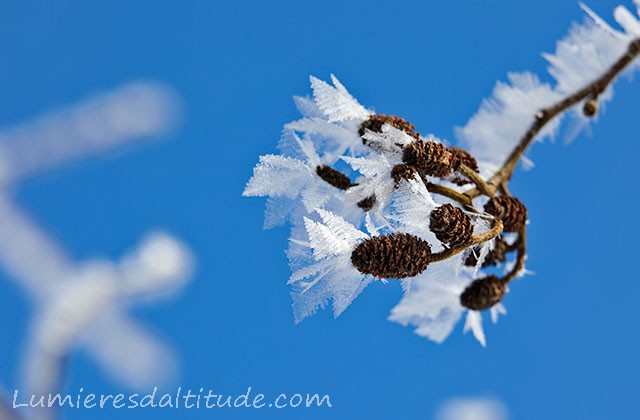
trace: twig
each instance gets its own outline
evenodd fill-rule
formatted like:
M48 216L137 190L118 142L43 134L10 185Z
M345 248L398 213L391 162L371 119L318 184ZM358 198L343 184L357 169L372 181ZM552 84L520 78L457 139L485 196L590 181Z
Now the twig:
M463 164L457 169L465 176L475 184L477 189L483 194L490 197L494 195L495 191L492 191L482 177L476 172L474 170Z
M471 239L467 243L455 248L449 248L437 253L432 254L430 258L431 262L437 262L445 260L463 251L468 248L480 243L488 241L493 239L502 233L503 229L503 223L499 218L495 218L491 229L483 233L476 235L472 235Z
M429 182L430 183L426 183L427 190L430 192L444 196L445 196L459 203L464 206L472 207L471 199L467 196L454 190L447 187Z
M640 53L640 37L631 42L626 53L615 62L606 72L593 82L571 95L551 106L542 110L536 114L535 120L516 146L500 169L486 182L490 192L495 193L500 184L510 180L514 170L522 155L542 128L556 116L577 103L587 98L597 98L626 66L632 62ZM482 194L487 194L476 187L464 193L472 199Z
M504 181L500 183L500 189L504 196L511 196L511 194L507 185L507 182Z
M517 255L514 267L511 270L503 279L504 283L508 283L514 279L519 273L525 265L526 253L526 226L523 226L518 232L518 240L516 244Z

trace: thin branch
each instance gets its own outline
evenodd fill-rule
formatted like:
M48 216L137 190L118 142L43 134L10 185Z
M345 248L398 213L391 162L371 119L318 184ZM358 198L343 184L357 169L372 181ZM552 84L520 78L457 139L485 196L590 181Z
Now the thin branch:
M509 245L506 246L505 250L505 254L507 254L517 250L518 249L520 245L519 242L519 237L513 244Z
M432 193L438 194L449 198L459 203L464 206L468 207L472 207L471 199L467 196L454 190L447 187L429 182L430 183L426 183L427 190Z
M437 253L431 254L431 262L437 262L445 260L463 251L468 248L483 242L485 242L493 239L502 233L503 229L503 224L500 218L495 218L491 229L483 233L476 235L472 235L471 239L465 244L455 248L449 248Z
M511 196L511 194L507 185L507 183L508 182L505 181L501 182L499 187L504 196Z
M535 120L516 146L500 169L491 177L487 183L490 192L495 193L500 184L510 180L517 164L528 147L542 128L556 116L581 101L587 98L597 98L618 75L627 66L640 54L640 37L631 42L626 53L615 62L606 72L593 82L571 95L551 106L542 110L536 114ZM477 187L464 193L472 199L484 193Z
M524 268L526 256L526 226L523 226L518 232L518 240L515 245L516 245L517 253L515 264L511 270L503 279L504 283L508 283L514 279L520 272Z
M476 188L483 194L491 198L495 193L495 191L492 191L482 177L476 172L474 170L463 164L461 164L457 171L459 171L476 185Z

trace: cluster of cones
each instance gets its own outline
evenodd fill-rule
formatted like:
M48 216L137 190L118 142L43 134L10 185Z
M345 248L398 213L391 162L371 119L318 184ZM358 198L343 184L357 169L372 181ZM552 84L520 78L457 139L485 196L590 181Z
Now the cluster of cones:
M400 117L376 113L362 123L359 132L366 144L365 134L367 130L381 132L384 124L389 124L416 139L402 148L402 163L394 166L390 174L397 186L403 179L413 179L417 173L425 182L427 176L440 178L460 186L471 182L465 174L471 171L478 173L477 160L463 149L445 146L438 142L422 140L414 125ZM406 278L415 276L425 271L432 260L431 246L421 238L407 233L397 233L377 236L362 242L351 253L351 263L359 272L382 278ZM439 241L448 249L472 248L464 264L474 266L478 263L476 256L478 249L473 247L473 224L467 212L451 204L444 204L432 211L429 220L429 227ZM485 310L500 302L506 290L507 282L493 274L473 281L460 296L461 305L473 310ZM501 220L504 232L519 232L527 222L527 209L519 199L506 195L491 197L484 207L485 212ZM483 260L482 268L506 262L506 255L517 249L498 236L494 241L494 247ZM318 166L315 173L335 188L346 190L354 185L347 176L327 166ZM365 211L371 210L376 201L373 195L358 204Z

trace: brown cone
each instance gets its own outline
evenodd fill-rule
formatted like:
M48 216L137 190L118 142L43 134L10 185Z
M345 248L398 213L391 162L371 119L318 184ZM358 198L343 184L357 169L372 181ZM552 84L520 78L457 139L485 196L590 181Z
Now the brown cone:
M493 266L506 261L506 255L508 251L508 244L501 238L496 238L495 243L494 249L490 250L486 256L482 264L482 267L486 267ZM477 262L476 254L480 252L480 247L474 247L475 253L471 252L465 261L465 265L470 266L475 266Z
M375 195L371 195L363 199L357 203L357 206L366 212L372 209L375 204L377 199Z
M350 179L345 175L327 165L320 165L316 167L316 172L319 177L329 184L337 188L342 190L346 190L353 186Z
M430 219L430 229L440 241L454 248L461 246L469 241L473 233L473 228L469 216L460 209L450 204L444 204L431 212Z
M457 171L461 164L463 164L477 173L479 172L478 165L476 160L470 153L463 149L456 147L450 147L447 149L453 156L452 170ZM448 180L460 186L470 183L471 181L467 179L463 174L456 173Z
M393 167L391 172L391 176L394 180L397 187L401 180L406 179L413 179L417 171L413 166L405 164L398 164Z
M353 251L351 255L351 262L356 269L364 274L370 274L379 278L404 278L416 276L425 270L430 262L431 250L430 245L425 241L413 235L404 233L377 236L360 243Z
M415 139L419 139L419 133L414 130L415 126L411 123L400 117L391 115L379 114L374 114L361 124L359 131L361 138L365 133L367 129L378 133L382 132L382 126L387 123L398 129L403 131ZM363 143L366 144L366 141L363 137Z
M404 163L411 165L428 175L439 177L444 177L448 175L452 172L452 166L454 162L453 154L448 151L442 144L430 141L417 140L404 147L403 155L402 159Z
M501 280L497 277L493 275L489 275L489 276L479 279L474 280L463 292L460 297L460 303L465 307L471 310L476 310L478 311L485 310L500 302L506 291L506 283Z
M584 103L583 110L584 115L588 117L592 117L595 116L598 111L598 103L597 99L595 99L591 98Z
M527 210L523 203L515 197L505 196L492 197L485 205L484 209L486 212L502 220L505 232L515 232L525 225L527 220Z

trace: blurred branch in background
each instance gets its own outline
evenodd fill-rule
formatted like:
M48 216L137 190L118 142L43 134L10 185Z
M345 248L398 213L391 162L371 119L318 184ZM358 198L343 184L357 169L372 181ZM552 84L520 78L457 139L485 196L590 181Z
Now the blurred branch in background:
M22 178L143 139L161 136L174 126L179 109L176 94L160 84L139 83L129 85L18 127L0 133L0 179L3 185L0 191L0 264L8 274L22 286L32 300L36 313L28 335L27 351L22 362L21 394L45 396L58 393L64 384L66 360L78 345L89 352L109 376L133 388L143 388L160 383L172 376L176 364L169 349L126 314L126 310L132 303L166 294L183 285L189 278L192 268L192 257L188 248L169 234L158 232L149 233L137 247L117 262L100 259L78 262L68 257L60 245L12 203L9 188ZM41 419L56 418L57 412L46 409L27 412L28 418Z
M154 138L165 135L177 125L180 114L179 98L174 91L163 85L150 83L131 83L108 93L91 98L79 104L56 111L40 117L21 125L0 131L0 180L14 182L21 178L83 158L93 156L136 141Z

